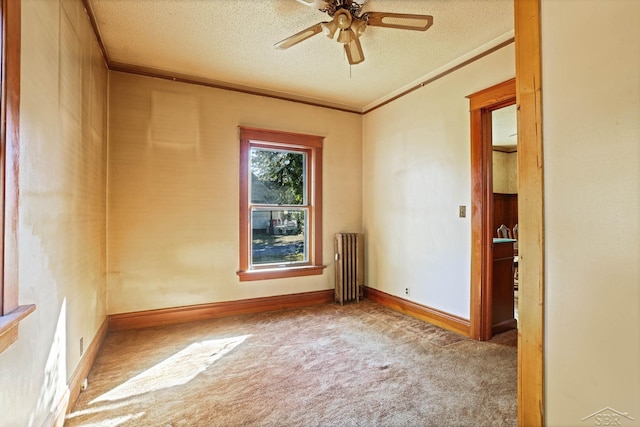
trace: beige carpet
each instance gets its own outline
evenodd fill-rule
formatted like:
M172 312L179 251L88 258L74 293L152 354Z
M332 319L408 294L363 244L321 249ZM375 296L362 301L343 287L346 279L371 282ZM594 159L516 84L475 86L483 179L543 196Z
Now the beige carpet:
M89 377L89 387L80 396L65 425L75 426L453 426L516 425L516 363L516 331L511 331L484 343L473 341L418 320L392 311L369 301L343 306L329 304L307 308L205 321L164 327L110 333Z

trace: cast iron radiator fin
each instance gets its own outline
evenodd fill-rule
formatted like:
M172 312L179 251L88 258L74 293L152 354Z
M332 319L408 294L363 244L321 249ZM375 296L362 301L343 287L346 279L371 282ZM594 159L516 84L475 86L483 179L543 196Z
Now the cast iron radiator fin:
M342 305L346 302L351 301L359 302L363 295L364 277L364 248L363 235L359 233L338 233L335 237L335 300Z

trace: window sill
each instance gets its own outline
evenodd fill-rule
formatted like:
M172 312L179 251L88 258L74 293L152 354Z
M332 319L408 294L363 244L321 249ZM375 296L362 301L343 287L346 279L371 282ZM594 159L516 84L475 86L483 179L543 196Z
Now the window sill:
M237 273L240 278L240 281L248 281L263 280L303 276L318 275L322 274L326 266L322 265L317 266L292 267L284 268L264 269L244 271L238 271Z
M18 328L20 321L21 321L35 310L36 306L34 305L20 305L13 311L4 316L0 316L0 353L1 353L8 348L18 339Z

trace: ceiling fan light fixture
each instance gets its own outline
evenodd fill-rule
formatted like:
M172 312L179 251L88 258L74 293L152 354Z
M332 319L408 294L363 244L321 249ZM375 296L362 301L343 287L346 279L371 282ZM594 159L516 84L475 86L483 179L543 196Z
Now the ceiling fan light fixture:
M337 27L343 30L347 29L351 26L352 20L352 16L350 12L346 9L339 9L334 16L333 22L336 23Z
M356 18L354 18L352 23L351 25L351 29L358 37L363 34L367 26L366 22L363 20Z
M298 2L314 8L321 9L325 7L327 7L327 2L323 0L297 0Z
M341 29L338 36L337 41L342 44L346 44L350 43L353 39L354 37L353 32L349 29Z
M323 32L328 38L333 39L334 36L338 28L336 23L333 21L329 21L331 22L326 22L321 24L322 26Z
M304 41L321 32L333 40L338 31L337 41L343 45L351 65L358 64L365 60L361 44L360 37L368 26L418 31L425 31L433 25L433 17L429 15L382 12L362 12L362 6L369 0L296 0L305 5L316 8L330 17L331 21L318 23L275 44L277 49L287 49Z

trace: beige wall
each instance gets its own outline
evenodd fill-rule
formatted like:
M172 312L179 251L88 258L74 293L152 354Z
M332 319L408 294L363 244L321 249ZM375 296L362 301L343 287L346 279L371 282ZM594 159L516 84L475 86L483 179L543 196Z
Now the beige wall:
M458 218L458 205L466 205L470 215L470 128L468 95L514 77L515 73L514 45L512 44L472 64L364 116L363 174L364 220L367 250L367 283L372 287L468 319L470 303L470 268L471 228L469 218ZM411 288L408 298L404 293L405 286Z
M362 127L359 115L228 91L110 71L109 215L109 273L108 284L109 314L320 290L333 288L333 234L343 231L360 231L362 222ZM321 276L250 282L240 282L236 273L239 267L238 238L239 150L238 129L240 125L325 136L323 155L324 189L323 260L328 267Z
M497 151L493 151L493 193L516 194L518 193L517 184L517 152L508 153Z
M635 421L621 417L620 426L640 425L640 30L640 2L634 0L542 1L542 37L546 243L545 344L545 387L547 420L549 425L595 425L596 419L580 422L583 418L605 407L628 413Z
M19 247L20 303L37 305L37 309L20 324L20 339L0 355L0 426L40 426L57 400L63 395L68 381L80 359L80 338L84 338L84 349L88 347L106 315L106 96L107 74L99 49L80 0L24 0L22 4L22 41L20 178Z

